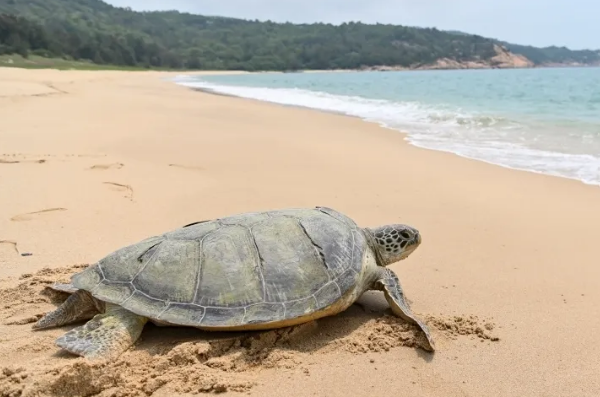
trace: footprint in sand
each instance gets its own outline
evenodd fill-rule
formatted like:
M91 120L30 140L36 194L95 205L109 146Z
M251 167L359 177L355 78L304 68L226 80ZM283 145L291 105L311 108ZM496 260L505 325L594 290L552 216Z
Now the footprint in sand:
M48 158L57 156L46 154L10 153L0 153L0 164L10 164L29 163L33 163L42 164L48 162Z
M65 211L68 209L64 208L49 208L51 209L46 209L39 211L16 215L9 219L12 221L26 221L31 220L35 217L40 215L61 211Z
M192 170L196 170L201 171L199 170L204 170L204 168L199 166L191 166L176 164L169 164L169 167L173 167L185 169Z
M92 154L38 154L16 153L0 153L0 164L36 163L41 164L45 163L52 159L52 161L60 161L62 162L71 160L73 158L99 158L106 157L106 155L100 154L96 155ZM91 167L88 169L120 169L125 165L121 163L113 163L111 164L99 164Z
M16 241L8 240L0 240L0 245L4 244L12 246L16 252L20 255L21 255L21 253L18 248L18 244Z
M0 164L9 164L28 163L36 163L41 164L46 163L47 160L43 159L35 160L12 160L0 159Z
M125 192L127 193L125 197L130 199L128 200L133 201L133 188L129 185L111 182L104 182L104 184L111 186L113 190L118 191Z
M109 164L98 164L94 165L89 168L91 170L103 170L116 169L120 169L125 165L122 163L113 163Z

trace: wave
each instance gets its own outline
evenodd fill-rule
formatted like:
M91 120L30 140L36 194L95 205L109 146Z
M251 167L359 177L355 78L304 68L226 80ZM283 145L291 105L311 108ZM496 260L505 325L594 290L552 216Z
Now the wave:
M195 77L181 75L173 79L177 84L206 91L285 105L302 107L338 113L361 118L366 121L377 123L384 127L401 131L407 135L406 140L414 146L453 153L465 157L509 168L575 179L587 184L600 185L600 158L590 154L566 153L529 146L538 139L532 135L531 126L519 121L512 120L502 115L481 114L442 104L433 106L429 104L407 101L399 102L355 96L336 95L325 92L293 88L274 88L217 84L200 80Z

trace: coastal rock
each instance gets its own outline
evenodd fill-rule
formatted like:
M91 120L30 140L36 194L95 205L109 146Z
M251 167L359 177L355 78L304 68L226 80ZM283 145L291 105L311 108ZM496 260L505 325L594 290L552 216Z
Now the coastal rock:
M502 46L498 45L494 45L494 50L496 51L497 55L491 58L490 62L492 66L500 68L524 68L533 67L534 63L523 55L519 55L512 53L506 48Z
M410 67L396 66L387 66L385 65L364 67L360 70L383 71L422 70L443 70L466 69L481 69L504 68L527 68L534 67L534 63L524 56L512 53L505 47L495 44L494 48L496 55L486 60L477 59L466 61L460 61L449 58L438 58L434 63L419 65L414 65Z
M400 66L380 65L376 66L364 66L359 69L362 71L402 71L409 70L411 69L406 67Z

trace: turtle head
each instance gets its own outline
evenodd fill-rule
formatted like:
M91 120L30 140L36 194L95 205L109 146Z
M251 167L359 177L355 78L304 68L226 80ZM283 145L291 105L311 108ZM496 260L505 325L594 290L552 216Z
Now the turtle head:
M392 224L373 229L369 229L372 239L373 247L379 259L380 265L386 266L404 259L408 257L420 244L422 240L419 231L412 227L401 224Z

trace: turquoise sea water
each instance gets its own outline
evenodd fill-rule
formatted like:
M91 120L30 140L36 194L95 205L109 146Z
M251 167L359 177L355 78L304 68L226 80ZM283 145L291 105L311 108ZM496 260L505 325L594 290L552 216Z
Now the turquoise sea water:
M600 68L559 68L553 69L428 71L393 72L289 73L274 73L193 77L189 76L177 76L176 83L231 95L278 103L338 112L354 116L408 133L408 141L414 145L431 149L453 152L459 155L508 167L576 179L589 184L600 185Z

